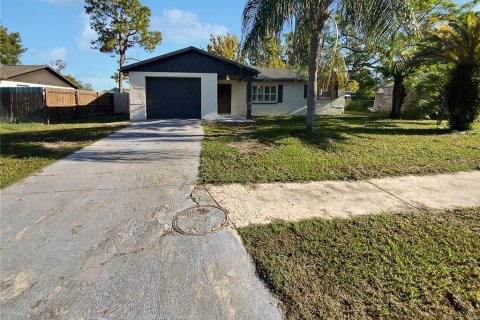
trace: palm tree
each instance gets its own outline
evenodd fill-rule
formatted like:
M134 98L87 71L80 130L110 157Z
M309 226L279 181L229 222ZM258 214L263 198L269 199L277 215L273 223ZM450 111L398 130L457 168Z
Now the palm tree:
M407 52L398 53L396 55L389 52L384 56L388 57L383 61L383 65L377 69L385 76L393 79L392 106L389 118L396 119L400 117L401 109L405 100L407 93L404 81L409 75L413 74L420 65L424 62L424 58L419 55L413 55Z
M453 20L447 24L443 24L434 30L433 37L437 44L436 51L437 49L438 54L444 61L456 64L480 64L480 12L469 12L461 14L456 20Z
M433 50L442 60L453 65L449 81L446 87L446 105L450 114L450 127L454 130L466 130L470 129L472 124L478 116L480 111L480 12L461 13L457 20L453 20L448 24L444 24L435 29L432 35L436 45Z
M338 12L351 22L365 35L372 35L379 41L395 30L404 21L412 16L408 1L401 0L270 0L248 0L243 11L243 19L242 32L244 36L244 48L253 48L261 46L263 40L272 35L279 35L288 24L293 25L296 32L309 35L308 91L307 98L307 110L306 129L310 131L314 126L317 91L318 61L320 53L322 32L323 34L328 20L337 11L333 6L338 4Z

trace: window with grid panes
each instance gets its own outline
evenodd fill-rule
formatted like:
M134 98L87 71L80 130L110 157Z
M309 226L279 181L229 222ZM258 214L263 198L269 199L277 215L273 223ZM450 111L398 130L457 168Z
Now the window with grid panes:
M277 86L275 85L254 85L252 88L252 102L257 103L276 103L277 101Z

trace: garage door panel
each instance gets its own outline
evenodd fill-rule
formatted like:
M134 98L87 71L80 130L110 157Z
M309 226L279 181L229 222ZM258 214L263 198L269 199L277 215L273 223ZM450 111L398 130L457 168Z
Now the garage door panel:
M201 78L183 78L161 77L146 78L147 118L151 119L174 118L201 118Z

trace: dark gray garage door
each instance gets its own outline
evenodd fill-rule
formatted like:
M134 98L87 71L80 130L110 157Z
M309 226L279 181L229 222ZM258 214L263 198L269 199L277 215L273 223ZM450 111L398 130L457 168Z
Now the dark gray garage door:
M146 91L147 113L147 118L152 119L179 118L201 118L201 78L175 78L153 77L146 79Z

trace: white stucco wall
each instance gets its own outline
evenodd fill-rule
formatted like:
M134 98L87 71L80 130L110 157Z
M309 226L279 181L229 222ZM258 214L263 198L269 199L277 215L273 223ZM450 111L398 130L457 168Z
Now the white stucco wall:
M276 115L302 113L306 105L306 101L303 97L304 83L258 82L253 82L252 85L276 85L283 84L283 102L281 103L262 104L256 103L252 103L252 115ZM231 112L233 115L246 116L247 114L246 95L247 81L229 80L219 80L219 84L232 84Z
M297 114L306 114L306 110L307 100L304 96L304 83L296 82L272 83L270 84L274 85L283 84L283 103L265 104L252 104L252 115L274 115ZM317 100L316 113L319 114L344 114L345 98L344 96L345 90L340 89L338 98L321 98ZM262 82L254 82L253 85L265 85L268 83Z
M130 104L129 111L131 120L142 120L146 119L146 77L167 77L190 78L201 78L201 118L209 120L217 118L217 74L211 73L181 73L159 72L135 72L133 71L129 73L129 82Z
M242 116L246 117L247 113L246 96L247 81L243 81L239 82L238 80L219 80L218 83L221 84L232 84L231 110L231 114L236 115Z
M141 120L146 119L146 77L168 77L201 78L201 115L202 119L213 120L218 117L217 88L218 84L232 84L232 90L231 111L232 115L246 116L247 112L246 97L246 92L247 82L235 80L217 80L217 74L184 73L148 72L129 72L130 96L130 100L129 111L131 120ZM274 115L297 114L305 114L307 100L304 96L304 83L300 82L253 82L253 85L283 85L283 102L267 104L252 103L252 115ZM340 90L338 99L323 98L318 100L316 114L342 114L344 111L345 100L344 95L344 90Z
M306 106L306 100L304 97L304 83L300 82L294 83L296 82L253 82L253 86L258 85L276 85L283 84L283 99L282 103L252 103L252 115L272 115L293 114L302 113L302 108Z

